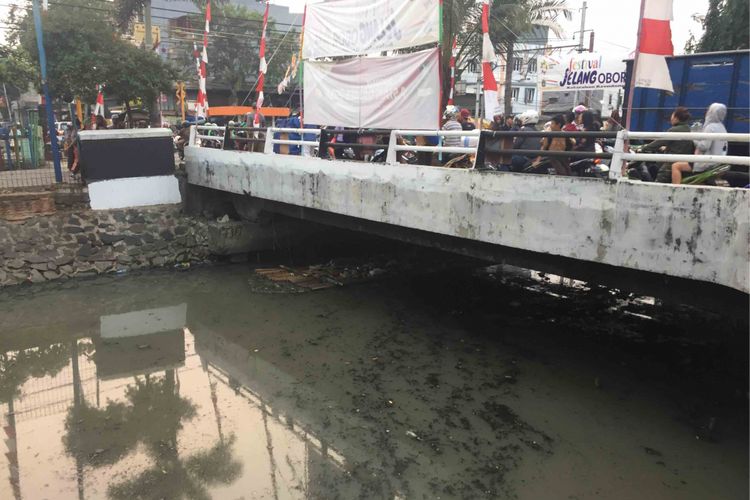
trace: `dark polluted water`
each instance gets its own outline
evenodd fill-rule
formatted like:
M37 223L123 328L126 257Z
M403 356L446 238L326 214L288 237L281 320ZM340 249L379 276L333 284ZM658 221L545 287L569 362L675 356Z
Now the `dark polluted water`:
M244 264L169 273L163 272L0 291L0 408L4 432L0 462L0 499L469 499L494 498L543 499L739 499L748 497L747 326L702 311L654 306L654 302L527 272L461 270L384 276L369 282L300 294L271 285Z

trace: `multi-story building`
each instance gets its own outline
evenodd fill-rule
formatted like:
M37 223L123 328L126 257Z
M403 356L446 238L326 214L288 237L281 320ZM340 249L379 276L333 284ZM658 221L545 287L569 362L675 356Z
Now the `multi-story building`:
M529 110L540 111L540 96L537 72L537 58L543 55L548 42L548 27L536 27L520 39L514 46L512 81L512 109L514 115ZM478 78L481 71L480 55L478 54L458 63L466 66L457 85L458 103L473 110L476 97ZM504 108L504 87L506 72L506 60L503 54L498 54L498 62L494 70L494 74L499 86L498 92L499 96L498 107ZM481 90L481 81L479 86Z

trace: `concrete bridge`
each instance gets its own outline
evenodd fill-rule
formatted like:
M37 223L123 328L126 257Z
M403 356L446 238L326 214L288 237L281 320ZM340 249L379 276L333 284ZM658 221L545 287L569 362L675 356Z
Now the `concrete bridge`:
M739 189L642 183L623 179L615 180L489 172L424 166L365 163L283 155L228 151L190 146L186 150L188 184L235 194L235 200L262 210L432 246L496 262L503 262L646 292L665 285L669 295L679 299L680 294L711 299L726 293L747 299L750 219L750 191Z

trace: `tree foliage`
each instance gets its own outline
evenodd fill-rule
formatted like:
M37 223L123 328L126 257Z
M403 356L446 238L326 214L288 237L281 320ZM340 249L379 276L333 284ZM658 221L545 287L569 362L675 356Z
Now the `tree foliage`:
M750 5L747 0L710 0L707 13L703 21L704 33L698 45L698 51L705 52L744 49L750 48Z
M37 82L39 78L38 73L29 55L22 47L0 46L0 84L5 84L8 93L11 99L16 98L23 92L27 90L30 84ZM3 105L0 109L0 113L7 114L7 111Z
M100 83L106 70L105 64L110 60L114 42L112 26L105 10L98 7L103 3L93 0L73 0L65 6L54 4L50 5L48 13L44 18L43 33L47 62L47 76L51 95L70 102L75 95L90 101L96 98L96 85ZM30 55L36 66L39 62L33 18L30 12L21 21L22 28L19 38L20 45ZM82 13L87 15L84 23Z
M208 87L216 86L229 89L231 104L238 104L242 98L242 91L252 91L258 78L259 60L259 46L262 28L262 14L248 9L244 6L231 4L212 4L211 34L208 49ZM267 72L265 80L269 92L280 82L293 53L298 50L298 37L295 31L280 33L273 19L269 18L267 30L266 56ZM196 78L195 66L190 39L186 39L180 57L180 73L183 78L189 81ZM203 26L203 14L190 16L190 26ZM202 38L188 31L188 36L193 37L198 46L202 46Z
M113 5L96 0L67 0L65 4L51 3L48 12L43 21L43 33L47 62L47 78L52 97L70 101L79 96L84 102L94 102L98 85L104 85L106 94L126 101L140 98L149 103L162 91L170 91L175 75L174 70L153 53L141 50L121 38L115 29ZM21 28L5 49L17 54L26 54L35 69L38 65L38 55L33 18L29 12L19 21Z
M507 60L511 60L513 56L513 46L535 27L545 27L557 35L562 35L563 30L557 20L562 16L568 19L573 15L565 0L493 0L490 12L489 35L496 52L504 54ZM447 75L448 61L451 53L450 49L454 34L458 36L458 50L456 72L457 79L470 64L481 61L482 42L481 21L481 5L474 0L445 0L443 14L443 67ZM506 84L506 112L510 112L510 86ZM512 74L512 64L508 64L506 79ZM444 95L447 95L448 78L444 78Z
M150 2L147 0L115 0L113 14L114 22L121 31L125 31L129 27L130 23L137 15L142 13L145 6Z
M116 96L120 101L127 102L141 99L145 102L153 102L158 96L159 92L165 92L170 90L174 81L177 77L177 73L171 66L167 65L153 52L140 49L131 44L123 42L118 54L116 64L111 65L105 75L103 82L108 95Z

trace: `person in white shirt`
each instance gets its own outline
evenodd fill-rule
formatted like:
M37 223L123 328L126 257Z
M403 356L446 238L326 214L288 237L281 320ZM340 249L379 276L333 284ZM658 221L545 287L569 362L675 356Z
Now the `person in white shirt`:
M727 113L727 108L724 104L718 103L712 103L706 112L704 125L702 131L704 133L728 133L723 123ZM672 165L672 184L681 184L684 173L701 173L717 165L717 163L699 162L695 162L693 166L687 162L677 162ZM719 140L706 139L702 140L693 140L696 148L695 154L700 155L725 156L727 154L728 144L726 140Z

